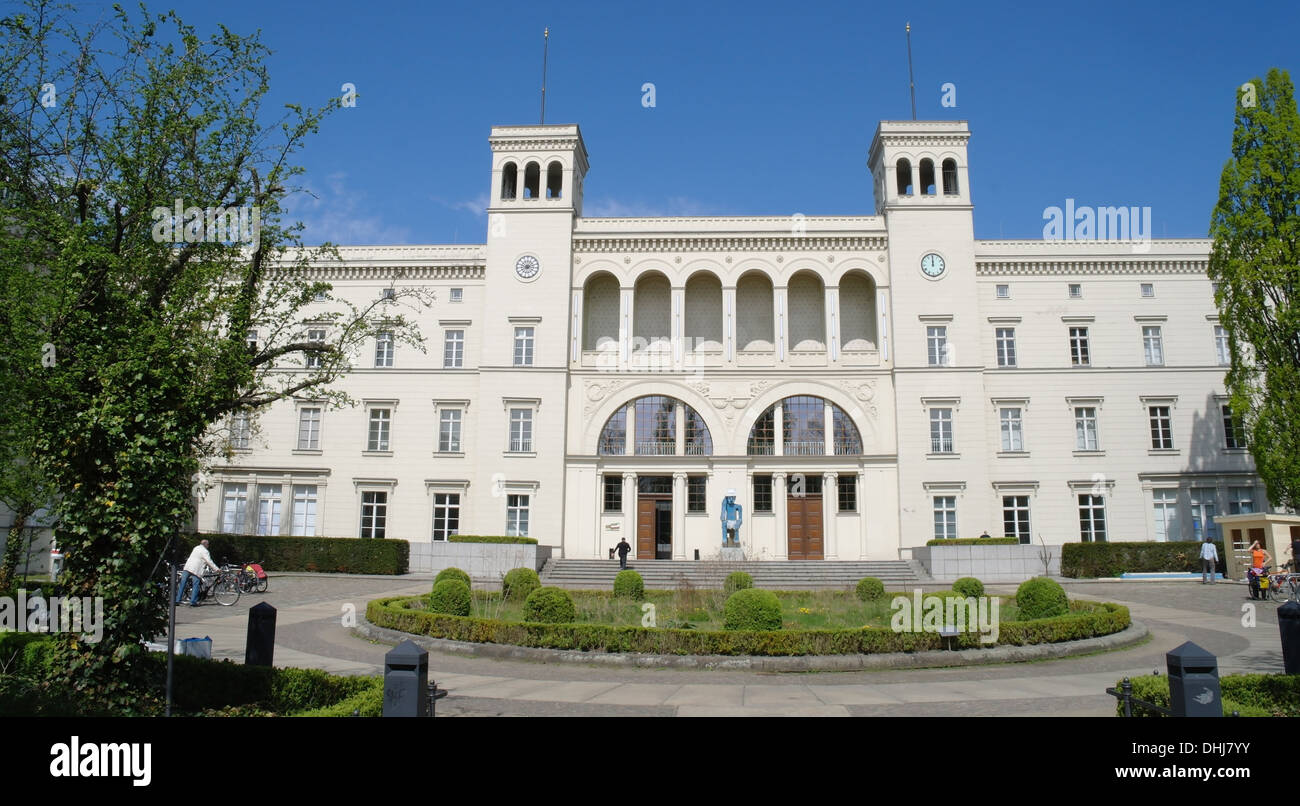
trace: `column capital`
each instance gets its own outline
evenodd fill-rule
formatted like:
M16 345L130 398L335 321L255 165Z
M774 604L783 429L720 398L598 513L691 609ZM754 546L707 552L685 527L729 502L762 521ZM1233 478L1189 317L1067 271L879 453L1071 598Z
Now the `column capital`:
M626 471L622 473L622 478L625 480L632 480L636 479L638 474L635 472L628 472Z
M784 480L788 475L786 471L775 471L771 474L774 481L778 479Z
M688 473L685 471L674 471L672 475L675 482L678 480L684 480L688 477Z
M837 481L839 475L839 471L826 471L822 474L824 482L833 482Z

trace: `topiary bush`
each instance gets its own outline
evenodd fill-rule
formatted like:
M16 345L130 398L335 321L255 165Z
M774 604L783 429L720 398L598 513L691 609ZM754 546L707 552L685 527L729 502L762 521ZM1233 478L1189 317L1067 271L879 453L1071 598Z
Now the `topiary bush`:
M461 616L469 616L471 608L471 594L469 586L459 579L453 576L444 579L434 585L429 601L429 607L432 612Z
M1033 620L1060 616L1069 612L1069 604L1065 591L1057 582L1045 577L1036 577L1022 583L1017 590L1016 601L1020 617L1026 620Z
M554 587L541 587L534 591L527 597L524 607L524 619L529 622L550 623L570 623L576 619L576 609L568 591Z
M745 572L737 571L729 574L726 578L724 584L724 592L728 595L740 590L753 588L753 580L751 575Z
M979 579L972 577L961 577L952 584L952 589L963 597L980 597L984 595L984 587L982 583Z
M458 579L464 582L467 587L472 587L472 582L470 576L460 568L450 567L439 572L435 578L434 583L434 588L440 582L446 579Z
M644 591L644 583L640 574L633 570L629 569L620 571L614 579L613 588L614 595L619 598L639 599L643 597Z
M782 617L780 601L772 591L749 588L736 591L726 601L724 611L724 630L733 630L771 631L782 629Z
M864 602L878 600L884 598L886 592L884 584L880 579L872 577L866 577L859 581L856 588L857 597Z
M531 568L522 567L511 569L505 576L503 582L503 597L512 601L525 600L533 591L541 587L540 579L536 571Z

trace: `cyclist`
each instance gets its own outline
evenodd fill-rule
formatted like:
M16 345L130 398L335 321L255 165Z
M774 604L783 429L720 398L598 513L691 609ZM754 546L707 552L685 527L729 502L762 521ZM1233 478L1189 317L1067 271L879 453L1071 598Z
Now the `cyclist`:
M209 540L203 539L192 551L184 567L184 575L176 596L175 604L180 604L191 579L194 581L193 592L190 598L190 606L198 607L198 599L201 592L201 576L207 566L215 572L220 572L220 568L214 563L208 550Z

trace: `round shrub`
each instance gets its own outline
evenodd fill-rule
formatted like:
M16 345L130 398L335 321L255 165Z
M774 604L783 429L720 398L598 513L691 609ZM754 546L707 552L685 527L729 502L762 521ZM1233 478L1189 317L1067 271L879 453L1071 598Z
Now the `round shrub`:
M613 587L614 595L619 598L626 598L639 599L643 597L644 591L644 583L640 574L634 570L629 569L618 572L614 580Z
M781 605L775 594L771 591L750 588L737 591L726 600L725 607L724 630L746 630L769 631L782 629Z
M541 587L540 578L534 569L525 567L511 569L505 576L503 582L503 596L507 599L513 601L525 600L534 590Z
M430 596L430 611L437 613L459 616L469 616L471 607L471 594L469 586L457 578L451 577L436 583Z
M952 584L952 589L963 597L980 597L984 595L984 587L981 581L973 577L961 577Z
M739 590L748 589L753 588L753 583L752 576L745 572L737 571L729 574L726 578L724 584L724 592L729 595Z
M542 587L535 590L527 597L524 607L524 620L530 622L553 623L570 623L576 619L576 610L572 599L567 591L554 587Z
M453 567L449 567L439 572L434 581L435 588L438 583L446 579L458 579L464 582L467 587L472 587L471 577L461 569Z
M1058 583L1046 577L1035 577L1022 583L1017 590L1016 601L1020 616L1027 621L1065 615L1069 610L1066 593Z
M873 601L884 598L886 592L884 584L880 579L872 577L866 577L859 581L856 588L857 597L864 602L869 601Z

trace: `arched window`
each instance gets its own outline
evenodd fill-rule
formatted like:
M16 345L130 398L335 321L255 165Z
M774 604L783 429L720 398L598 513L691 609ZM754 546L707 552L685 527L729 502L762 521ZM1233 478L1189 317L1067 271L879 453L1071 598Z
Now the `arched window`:
M627 454L629 427L635 430L630 441L634 455L677 455L677 425L678 407L681 408L684 425L682 454L689 456L712 456L713 446L710 432L702 416L691 407L675 398L661 395L654 395L637 398L623 405L610 416L602 429L597 446L598 455L619 456ZM629 426L629 416L633 423Z
M848 415L839 407L832 404L833 420L833 445L835 455L859 455L863 453L862 443L859 431Z
M899 196L907 196L912 195L912 172L910 162L905 158L898 158L896 166L897 192Z
M777 455L776 410L780 406L782 420L780 454L786 456L817 456L826 454L827 442L827 409L830 409L832 433L831 445L834 455L860 455L863 451L859 432L852 419L838 406L817 396L791 396L766 409L756 420L748 438L747 454L753 456Z
M933 160L927 158L920 161L919 180L919 184L924 195L936 195L936 186Z
M607 421L601 433L597 451L599 455L624 455L626 446L626 406L615 411Z
M954 159L949 158L944 160L942 164L942 175L944 195L958 195L959 193L957 174L957 166Z
M516 163L510 162L505 165L503 169L502 176L501 200L512 200L516 199L517 193L517 178L518 169Z
M549 164L547 171L547 198L558 199L562 196L562 165L557 161Z
M685 406L685 451L686 455L712 456L713 448L710 433L701 416L693 409Z
M524 190L523 199L535 199L539 198L540 181L540 169L538 163L534 162L529 162L525 167Z

